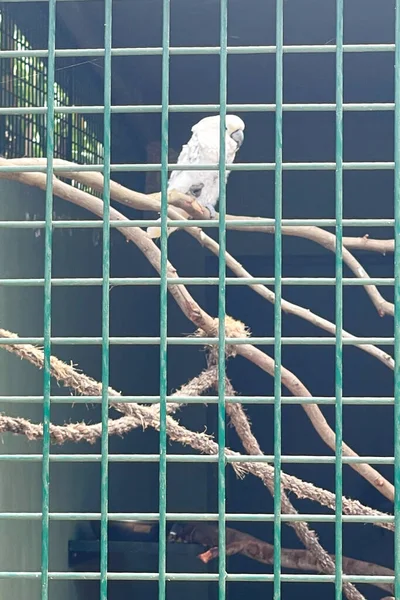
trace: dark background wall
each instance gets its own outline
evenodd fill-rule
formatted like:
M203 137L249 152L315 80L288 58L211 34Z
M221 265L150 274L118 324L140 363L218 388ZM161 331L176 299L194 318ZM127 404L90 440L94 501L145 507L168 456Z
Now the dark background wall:
M335 53L317 54L284 54L284 103L335 102ZM284 112L284 161L334 161L335 118L332 112ZM344 102L393 102L393 52L345 53L344 64ZM393 112L346 112L344 120L344 159L348 161L393 161ZM332 218L335 214L334 173L318 171L284 172L283 217L288 218ZM111 290L111 335L150 336L159 334L159 292L155 286L121 287ZM218 103L219 94L219 57L215 56L171 56L170 104ZM344 172L344 216L348 218L393 218L393 174L390 170ZM53 294L53 335L93 336L101 333L101 289L92 287L55 288ZM112 104L159 104L161 100L161 57L160 56L113 58ZM113 47L161 47L161 0L115 0L113 20ZM110 464L110 512L158 510L157 464ZM228 56L228 103L274 103L275 93L274 54ZM344 407L344 438L359 454L383 456L393 455L393 407ZM99 464L56 464L51 471L52 511L99 511ZM335 44L335 1L300 0L285 3L284 44ZM159 356L157 347L124 346L111 348L111 385L127 394L158 394ZM169 465L168 511L216 511L215 466ZM59 2L57 12L57 48L102 48L104 28L103 5L100 1ZM216 1L172 0L171 5L171 46L218 45L219 7ZM76 230L70 235L56 231L54 238L53 277L101 277L101 240L90 230ZM394 43L394 1L354 0L345 7L345 43ZM146 145L160 138L160 115L120 114L112 116L112 163L146 162ZM230 46L275 44L274 2L230 0L228 42ZM302 380L313 395L334 395L334 347L284 346L282 362ZM274 217L273 172L234 172L229 179L227 198L229 213ZM43 273L43 236L35 237L33 231L0 231L0 277L40 277ZM357 348L344 348L344 395L381 397L393 395L392 372ZM1 325L24 336L42 334L42 289L2 288L0 292ZM2 477L10 479L10 486L2 489L0 510L40 510L40 464L1 463ZM39 568L39 524L1 522L2 538L10 541L0 552L0 570ZM290 237L283 242L283 276L334 276L334 255L310 242ZM353 286L344 292L344 327L360 336L392 336L392 319L377 316L363 289ZM344 526L344 552L349 556L393 566L392 536L372 526L348 525ZM254 276L273 276L273 238L258 233L228 232L228 249ZM227 313L247 323L255 336L273 336L273 307L247 288L227 287ZM283 406L282 447L283 454L331 455L312 428L301 406ZM239 162L274 162L274 113L240 112L247 125ZM182 231L170 238L169 256L181 276L216 276L218 262ZM249 477L239 482L228 468L227 507L228 512L273 512L273 502L260 482ZM75 61L57 58L57 68L72 68L84 104L102 105L103 59ZM2 356L0 394L41 394L42 376L14 357ZM3 181L0 186L2 219L23 219L26 212L43 217L43 195ZM113 232L111 252L111 276L152 276L156 274L138 250ZM272 395L273 379L238 357L228 365L235 389L243 395ZM174 346L169 348L169 391L196 375L205 363L201 349ZM282 291L285 298L334 320L334 287L288 286ZM46 48L46 3L8 4L36 47ZM70 346L56 349L56 354L99 380L101 376L100 348ZM376 508L390 510L379 495L349 467L344 468L344 493ZM273 453L273 411L271 406L249 406L247 411L264 452ZM67 540L82 534L82 528L52 522L52 569L66 569ZM135 431L123 440L110 440L111 453L158 452L156 433ZM170 146L177 151L188 140L190 127L206 113L170 113ZM326 465L289 465L284 470L334 490L334 467ZM215 407L188 407L182 414L182 422L194 429L216 433ZM356 253L371 276L393 277L393 257ZM52 583L54 598L83 598L96 593L97 584ZM55 406L52 419L59 421L99 418L96 408ZM285 584L284 598L294 598L305 591L311 597L333 597L333 586ZM282 327L284 336L325 335L305 322L285 314ZM234 583L227 586L230 600L249 592L256 598L272 593L272 585ZM193 286L189 290L208 312L217 315L217 288ZM169 299L169 335L187 335L194 330ZM39 598L40 585L1 581L1 589L20 598ZM3 453L40 452L40 446L5 435ZM231 572L270 572L267 568L238 556L227 561ZM131 593L155 597L155 585L123 583L115 595ZM41 406L6 405L2 411L41 420ZM145 190L145 173L123 173L112 177L137 190ZM334 552L334 525L314 524L326 549ZM237 526L271 542L272 525L243 523ZM345 234L393 237L391 228L350 228ZM175 593L206 596L205 584L176 584ZM64 218L88 217L81 211L56 200L56 213ZM100 447L78 446L52 449L56 452L100 452ZM283 545L299 546L290 528L283 527ZM301 511L315 513L323 509L305 501L296 504ZM227 429L229 446L240 449L236 435ZM334 408L326 407L323 412L334 427ZM393 467L377 467L392 481ZM365 588L368 598L381 597L374 589ZM393 290L384 286L383 295L391 301ZM190 452L173 444L167 452ZM124 210L127 217L139 217L139 212ZM215 594L216 586L208 586L209 595Z

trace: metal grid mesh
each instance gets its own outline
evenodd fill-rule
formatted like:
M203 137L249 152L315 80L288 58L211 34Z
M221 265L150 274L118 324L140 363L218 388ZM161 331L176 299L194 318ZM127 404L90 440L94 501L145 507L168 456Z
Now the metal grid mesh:
M343 581L372 581L372 577L345 576L338 566L334 575L282 575L281 570L281 523L298 520L335 523L336 554L337 566L342 562L342 523L356 522L358 518L343 515L342 496L342 466L358 460L342 456L342 404L395 404L395 457L368 457L369 463L394 464L396 489L395 514L395 546L397 554L400 542L399 534L400 442L397 435L400 425L399 401L400 387L398 368L395 372L395 398L342 398L343 345L381 344L394 345L396 363L400 359L399 326L400 218L399 136L400 76L400 0L396 0L396 44L343 45L343 0L337 0L336 46L283 46L283 0L276 0L276 47L227 47L228 0L220 0L221 14L220 44L218 48L170 48L170 0L163 0L163 48L113 49L111 39L112 17L112 0L105 0L105 28L104 49L55 51L55 18L56 0L43 0L49 3L49 36L47 51L23 51L2 45L4 57L46 57L48 62L46 107L42 96L31 100L37 111L2 109L0 114L37 115L37 121L28 116L26 123L42 123L47 116L46 143L47 167L0 167L0 171L47 171L46 221L34 223L34 227L44 227L46 235L45 279L1 280L1 285L44 285L45 328L43 338L34 337L2 340L6 344L43 344L45 353L44 386L44 426L43 455L30 455L30 460L43 460L43 495L42 512L29 517L42 519L42 599L47 600L49 578L100 578L100 597L106 599L108 579L159 580L159 600L165 599L166 580L218 580L220 600L226 599L226 581L274 581L274 598L281 598L280 586L283 581L310 582L335 582L336 598L341 598ZM276 111L275 163L233 164L231 170L275 171L275 220L265 219L260 224L275 225L275 277L246 280L225 277L226 221L225 188L221 189L219 222L189 221L193 225L219 228L219 278L181 278L170 280L167 276L167 172L175 167L168 164L168 118L170 112L218 111L223 119L228 111ZM66 401L50 395L50 365L51 347L58 344L102 344L102 397L97 398L102 407L101 495L101 554L100 573L65 574L48 572L50 425L50 403ZM55 120L57 114L70 114L73 119L82 108L67 106L58 106L53 93L56 56L104 56L104 105L100 107L83 107L85 112L104 114L104 156L97 150L104 163L90 165L89 155L72 150L73 159L84 162L80 171L100 171L104 174L103 271L101 279L52 279L52 232L54 227L97 227L90 221L52 222L53 187L51 173L64 171L62 167L54 168L53 159L57 154L55 124L66 125L70 120ZM219 320L224 322L226 285L245 285L249 283L274 284L276 297L274 338L253 338L253 344L273 344L275 352L274 397L225 398L225 365L226 345L248 343L248 339L226 338L224 328L219 327L218 338L174 338L167 335L167 296L169 283L218 285ZM167 347L172 344L201 345L218 344L219 395L206 401L218 403L218 457L167 455ZM121 518L160 519L159 573L107 573L108 464L112 460L160 462L159 513L112 515ZM108 455L109 355L110 344L155 344L160 346L160 396L126 396L123 400L160 404L160 453L152 455L122 455L117 458ZM110 220L110 173L161 170L162 209L161 214L161 278L110 278L110 229L122 224ZM243 514L230 516L226 512L225 468L236 459L225 456L225 404L231 402L274 404L274 456L245 457L248 462L273 462L275 467L274 515ZM336 457L285 457L281 455L281 403L308 403L336 405ZM335 344L336 385L334 398L281 398L281 346L286 344ZM219 519L219 569L217 577L210 575L166 573L166 521L176 518L196 520ZM335 285L337 332L335 338L308 337L282 338L281 305L282 286L307 284ZM312 225L335 226L337 241L335 278L282 278L282 225ZM336 515L281 515L281 463L315 462L335 465ZM394 337L342 339L343 285L363 285L367 283L394 286L396 307ZM284 52L336 52L336 104L283 105L283 56ZM331 163L284 163L282 156L282 123L284 111L322 111L336 112L336 161ZM342 272L342 250L343 226L395 226L395 278L345 279ZM103 325L101 338L51 337L51 285L76 285L103 285ZM168 462L218 462L218 514L169 514L166 510L166 469ZM342 135L343 111L395 110L395 162L344 162ZM160 337L109 337L109 287L114 284L135 285L143 283L160 286ZM395 52L395 103L345 104L343 100L343 52ZM161 112L161 165L126 164L111 165L110 144L110 114L119 112ZM286 170L335 170L336 192L336 219L282 219L282 173ZM225 551L225 520L274 521L274 575L227 574ZM213 54L220 55L220 105L169 106L169 56L177 54ZM160 106L111 106L111 56L157 54L162 56L162 102ZM395 219L343 219L343 170L395 170ZM276 105L227 105L227 57L229 53L274 53L276 57ZM221 160L219 165L220 181L225 180L225 129L220 127ZM64 461L89 461L88 455L64 455ZM154 221L133 220L122 223L131 226L150 226ZM42 402L42 398L23 396L12 401ZM400 597L399 571L396 567L395 596ZM201 402L202 398L181 398L181 403ZM33 142L28 149L31 156L40 151ZM77 402L95 402L95 397L80 397ZM19 227L19 222L6 222L1 227ZM361 522L377 522L378 518L362 517ZM8 572L0 574L4 578L22 575ZM183 220L172 224L183 227L189 222ZM241 220L238 224L251 225L252 221ZM375 580L389 581L393 578L375 577ZM37 577L36 573L25 574L26 577ZM22 133L13 139L25 139Z
M0 102L3 112L0 116L0 154L6 158L15 158L23 156L37 158L46 156L46 112L32 112L32 108L46 106L50 71L48 63L34 52L25 34L19 29L16 20L8 13L5 4L0 9L0 49L2 56L0 63ZM60 112L54 115L54 157L87 164L95 164L102 163L104 157L101 128L91 120L87 120L78 111L70 114ZM54 105L68 107L76 103L77 98L74 89L74 80L70 70L58 69L54 66ZM79 189L90 191L90 189L77 182L71 183Z

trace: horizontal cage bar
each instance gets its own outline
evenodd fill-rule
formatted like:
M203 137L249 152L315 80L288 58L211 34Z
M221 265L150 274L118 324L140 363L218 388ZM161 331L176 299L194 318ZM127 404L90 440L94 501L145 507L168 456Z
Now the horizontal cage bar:
M304 513L300 514L282 514L282 520L289 523L305 521L309 522L334 523L335 519L335 515L309 514ZM218 513L166 513L167 521L218 521ZM390 515L385 516L371 515L343 515L343 522L368 524L379 523L394 523L394 517ZM127 521L140 520L157 522L159 518L159 513L107 513L107 520ZM225 520L229 522L273 522L274 514L254 514L250 513L242 514L232 514L226 513ZM57 521L101 520L101 513L54 513L50 512L49 519ZM13 513L0 513L0 520L38 520L42 517L40 512L27 512Z
M336 53L336 45L332 44L314 45L306 44L302 45L283 45L283 53ZM364 52L395 52L395 44L372 44L347 44L343 45L343 51L351 53ZM135 56L162 55L162 47L150 47L138 48L111 48L111 56ZM169 47L170 55L220 54L220 46L189 46L185 47ZM241 46L227 46L227 54L275 54L277 46L265 46L255 45ZM55 49L55 57L102 57L105 53L104 48L82 49ZM48 57L48 51L44 49L30 50L4 50L0 52L0 58L35 57ZM21 2L22 0L2 0L5 2ZM23 0L25 2L47 1L49 0ZM86 1L84 0L56 0L60 1Z
M335 456L312 456L292 455L288 456L282 455L282 462L290 464L335 464ZM109 462L129 462L158 463L160 458L160 454L109 454ZM50 456L50 460L54 462L78 462L82 463L99 462L101 459L101 454L54 454ZM217 455L179 455L167 454L167 461L175 463L212 463L217 462ZM343 457L343 464L382 464L389 465L394 464L394 457L356 456L358 457ZM226 463L241 463L245 462L268 463L272 463L274 459L273 455L244 455L242 456L226 456ZM42 460L42 454L0 454L0 462L13 462L17 461L32 462L38 462Z
M335 338L325 337L282 337L282 345L335 345ZM109 341L110 345L160 345L160 337L117 337L110 336ZM55 345L102 345L102 337L51 337L51 343ZM202 345L218 345L219 341L218 338L213 338L167 337L167 343L171 345L195 346ZM343 345L353 346L370 344L387 345L394 345L394 337L352 337L354 338L343 338ZM235 345L249 344L254 345L274 345L275 339L270 337L232 338L226 337L226 344ZM39 337L34 337L28 338L21 337L17 338L0 338L0 345L43 344L43 338Z
M286 574L281 573L281 578L282 582L290 583L334 583L335 579L335 575L320 575ZM80 581L81 580L100 580L100 573L92 572L53 572L49 571L48 576L50 580ZM218 574L206 573L174 573L166 572L166 581L201 581L218 582ZM107 572L107 579L113 581L158 581L159 576L158 573L113 573ZM343 575L343 581L357 583L388 583L390 584L394 582L394 576L380 576ZM228 574L226 576L226 581L269 582L273 582L273 575L261 574ZM41 571L0 571L0 579L40 579L41 575Z
M342 403L352 405L370 405L374 406L379 405L394 405L394 397L344 397ZM290 396L288 397L282 397L282 404L314 404L331 405L335 404L336 399L333 397L302 397ZM51 396L51 402L59 404L74 404L101 403L101 396ZM225 403L263 404L262 405L274 404L275 400L274 397L262 396L249 396L231 397L225 396ZM0 402L15 403L43 403L43 396L28 396L0 396ZM128 403L132 402L150 404L158 404L160 401L159 396L128 396L118 397L118 403ZM186 397L182 396L177 397L171 396L167 396L167 402L182 404L205 404L205 398L201 396ZM218 397L216 396L207 396L207 404L218 403ZM109 400L110 404L114 401L111 397Z
M102 228L103 220L55 220L52 224L52 228ZM394 227L394 219L343 219L343 226L356 227L364 226L373 227ZM233 220L228 219L226 224L228 230L230 225L235 226L248 227L261 226L275 226L275 220L270 218L259 218L255 219L247 218L236 218ZM282 219L282 225L293 226L319 226L334 227L336 223L335 219ZM201 227L218 227L219 222L217 220L209 219L200 220L190 219L175 220L167 219L167 224L177 227L188 227L192 226ZM0 228L42 229L46 226L44 221L23 220L14 221L0 221ZM121 227L145 227L154 225L154 219L132 220L110 220L110 227L114 228Z
M336 285L336 278L318 277L294 277L290 278L281 278L282 285L303 285L332 286ZM61 278L51 280L51 284L56 287L81 286L101 286L103 282L102 278ZM109 283L113 286L160 285L162 279L158 278L114 278L110 277ZM215 277L177 277L175 278L167 278L167 283L173 285L177 284L192 285L218 285L219 279ZM394 286L394 278L343 278L343 285L356 286L373 285ZM226 277L226 285L251 285L256 284L275 285L275 277L242 277L238 278L230 277ZM43 278L32 279L24 278L8 278L6 279L0 279L0 285L9 287L15 286L28 287L41 286L45 283Z
M336 167L336 162L287 162L282 165L283 170L292 171L335 171ZM394 161L353 161L343 163L343 170L394 170ZM157 163L152 164L144 163L127 163L123 164L112 164L109 169L113 172L161 172L161 164ZM266 163L234 163L226 165L230 171L275 171L276 165L268 162ZM199 171L218 170L219 164L180 164L172 163L167 166L169 171L179 170L182 171ZM20 173L27 172L46 172L46 166L36 165L15 165L0 166L0 172ZM84 165L79 164L72 169L76 172L102 172L104 169L104 164ZM71 172L71 166L60 166L58 165L53 168L53 173Z
M333 112L337 109L335 103L289 103L282 106L284 112ZM390 102L383 103L375 102L368 103L348 103L343 105L343 110L349 112L394 111L395 105ZM104 114L104 107L100 105L57 105L54 110L55 114ZM112 105L111 114L150 113L148 114L161 113L161 105ZM172 104L168 106L169 113L219 112L219 104L188 104L176 105ZM46 106L28 106L24 107L2 106L0 110L0 115L23 115L46 114ZM227 111L238 112L275 112L276 104L262 104L227 104ZM4 52L0 52L0 59L3 58Z

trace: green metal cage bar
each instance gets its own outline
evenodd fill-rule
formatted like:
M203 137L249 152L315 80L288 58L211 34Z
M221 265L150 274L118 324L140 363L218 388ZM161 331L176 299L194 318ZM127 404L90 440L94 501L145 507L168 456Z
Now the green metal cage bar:
M318 44L312 45L305 44L301 45L283 45L283 53L336 53L336 44ZM343 45L343 51L351 53L366 52L395 52L395 44L386 43L376 44L347 44ZM187 47L170 47L170 55L205 55L220 54L221 50L220 46L189 46ZM226 50L227 54L275 54L276 50L276 46L251 45L245 46L227 46ZM139 56L162 55L162 47L128 48L112 48L112 56ZM56 49L56 57L100 57L104 56L104 48L98 48L88 49ZM23 56L29 56L48 57L47 50L36 49L34 50L29 50L7 51L6 57ZM24 2L31 1L49 1L47 0L24 0ZM2 0L3 3L12 1L10 0ZM21 0L11 0L16 2L20 2Z
M226 420L225 398L226 384L225 380L226 360L226 333L225 329L226 307L226 261L225 257L226 247L226 152L227 76L228 0L220 0L220 79L219 102L220 129L219 176L219 226L218 230L219 252L218 317L218 449L218 600L226 600L226 525L225 521L226 507L226 459L225 455L226 437Z
M343 0L337 0L337 33L335 46L283 46L283 0L277 0L276 31L276 47L227 47L227 0L221 0L221 38L219 48L169 48L169 0L163 0L163 48L112 48L111 37L112 0L106 0L104 49L54 50L50 17L49 50L8 51L0 52L0 58L23 56L40 56L49 59L49 82L56 56L105 56L105 106L54 106L27 108L0 107L0 114L42 114L48 117L47 167L4 167L0 172L47 172L46 220L41 222L0 222L0 227L44 228L46 233L45 277L36 279L1 279L0 285L43 285L45 293L45 328L43 338L25 338L1 340L0 344L44 343L46 362L43 397L0 397L4 402L43 402L45 431L43 455L0 455L0 461L15 460L42 461L44 491L42 513L0 513L0 518L42 519L42 568L40 573L0 573L0 578L42 578L42 599L48 600L48 579L100 579L101 599L107 599L107 580L159 580L159 600L165 600L166 578L177 581L219 581L219 600L226 599L226 581L269 581L274 583L274 599L279 600L281 581L336 583L336 598L341 598L343 581L393 581L393 578L342 576L342 522L379 522L379 517L351 517L341 514L342 464L367 461L374 464L395 464L396 490L395 517L397 542L399 542L399 460L400 444L397 433L400 426L399 373L395 370L395 398L347 398L342 396L342 345L383 344L395 345L395 359L400 359L399 322L400 215L399 142L399 66L400 0L396 0L396 44L343 45ZM218 278L190 278L168 279L167 274L167 214L166 193L168 172L178 167L168 164L168 113L198 111L221 112L220 202L220 221L173 221L174 226L196 225L219 228L220 254ZM275 112L276 126L275 163L234 164L231 170L275 170L275 220L264 219L265 224L276 226L274 278L227 279L224 252L226 246L225 161L225 135L224 118L227 110ZM101 398L74 398L74 402L102 402L102 455L49 455L50 402L65 403L71 399L50 395L49 359L51 344L102 344L102 372L103 394ZM218 404L219 456L196 456L166 455L166 409L168 401L203 403L203 398L172 398L167 395L167 344L201 344L218 344L219 387L217 396L206 400ZM108 366L109 344L160 344L160 396L130 396L120 400L161 403L160 454L108 455ZM110 172L160 171L162 183L161 224L161 278L109 278L109 249L110 229L123 223L110 221ZM273 397L225 398L225 352L227 344L249 341L226 338L224 326L226 285L247 285L255 282L275 285L275 338L253 338L254 343L275 345L275 377ZM53 223L49 207L52 201L51 172L63 171L53 165L54 148L51 129L55 122L51 114L104 113L104 165L79 165L76 170L104 172L105 178L103 221L65 221ZM274 456L246 456L246 461L275 463L274 514L231 515L226 512L225 464L236 462L236 457L225 457L225 402L274 404ZM280 573L280 524L298 520L336 523L336 573L331 576L285 575ZM300 344L336 345L336 394L334 398L281 398L281 344ZM165 521L177 519L219 520L219 575L171 574L166 572L165 555ZM281 456L281 443L280 405L308 402L336 405L336 451L334 457ZM281 285L336 285L336 323L338 332L335 338L283 338L281 330ZM280 469L282 463L323 463L336 465L336 515L280 515ZM335 278L282 278L281 247L283 225L312 224L335 226L337 238ZM142 518L160 520L159 573L107 573L107 522L109 518ZM219 285L219 338L184 340L167 336L167 285L177 282L196 285ZM101 564L99 573L60 573L48 571L48 528L50 519L92 519L101 519ZM395 424L396 444L394 457L342 457L342 408L344 404L369 404L395 404ZM377 337L342 339L343 285L363 285L367 284L395 285L395 335L390 338ZM284 111L336 111L336 161L324 163L284 163L282 159L282 120ZM343 226L395 226L395 278L352 279L343 277L342 256ZM56 338L51 336L51 285L103 285L103 330L101 338ZM284 53L336 53L336 104L283 104L282 91L283 76L282 61ZM101 513L50 513L48 504L49 462L102 462L102 490ZM108 328L109 311L108 294L109 285L160 285L160 337L110 338ZM332 220L282 220L282 173L286 170L336 170L336 218ZM396 95L394 103L343 103L343 52L394 52L396 61ZM162 153L160 165L112 164L110 153L110 125L111 113L162 112ZM343 111L395 111L395 160L390 162L343 162L342 127ZM160 469L159 513L107 513L108 464L112 462L158 462ZM218 513L166 513L166 471L168 462L218 462ZM72 278L56 279L51 278L51 238L52 228L70 227L103 228L103 277L87 279ZM220 105L168 105L169 56L189 54L219 54L221 70L220 87ZM225 525L225 521L269 521L274 523L274 575L227 574L226 569L225 546ZM163 99L161 105L111 106L111 56L161 55L163 62ZM395 170L395 219L343 219L342 200L343 170ZM226 103L226 58L228 54L252 54L276 54L276 104L230 105ZM155 221L132 221L125 222L132 226L151 226ZM400 594L400 576L396 568L396 599ZM55 16L55 0L49 0L49 14ZM245 218L240 224L253 224ZM216 169L211 165L203 169Z
M362 226L375 227L394 227L394 219L343 219L343 226L356 227ZM96 220L61 220L53 222L53 228L73 227L78 228L98 228L102 227L102 221ZM287 225L308 226L312 225L324 227L331 227L336 225L335 220L331 219L282 219L282 226ZM167 224L176 227L218 227L218 221L214 220L196 220L168 220ZM46 225L44 221L38 221L33 223L28 221L0 221L0 228L8 227L12 228L31 229L42 228ZM110 220L110 227L147 227L154 223L154 220ZM274 226L275 222L274 219L266 218L259 218L256 225L265 226ZM246 226L254 225L254 219L235 219L235 225ZM227 221L227 228L229 228L229 221ZM57 168L53 169L56 173Z
M275 224L274 251L274 275L275 279L274 290L275 294L274 311L274 394L275 398L274 407L274 538L274 562L273 566L274 584L274 600L280 600L281 596L281 498L282 493L281 484L281 402L282 384L281 380L282 352L282 315L281 311L282 295L282 195L283 173L282 167L283 161L283 112L282 108L283 100L283 25L284 15L283 0L276 0L276 55L275 66L276 70L275 83L275 100L276 104L275 119Z
M364 406L362 405L384 406L394 405L394 397L349 397L343 397L343 404ZM311 397L291 396L281 398L281 403L289 405L295 404L301 405L313 403L323 405L335 405L336 401L336 397L323 397L315 396ZM97 404L101 403L101 396L82 396L71 398L64 396L57 396L51 395L51 401L55 404ZM225 396L225 403L232 403L257 404L265 405L274 404L275 396L247 396L233 397ZM43 403L43 396L16 396L0 396L0 402L15 403ZM118 399L120 403L126 403L133 402L149 404L159 404L159 396L141 396L127 395ZM197 396L179 397L167 396L167 402L171 402L181 404L204 404L204 397ZM207 404L218 404L218 396L207 396ZM197 460L201 461L204 457L199 456ZM348 460L344 456L343 461ZM228 462L231 457L227 457Z
M280 342L284 345L314 345L319 346L336 344L335 338L325 337L282 337ZM160 345L160 337L109 337L109 345ZM51 337L51 343L54 345L102 345L102 337ZM219 338L212 338L200 337L192 338L172 337L167 337L167 343L173 345L197 346L208 345L219 345ZM342 344L350 346L360 346L368 344L393 346L395 341L393 337L389 338L368 337L362 338L355 337L353 338L343 338ZM44 338L38 337L24 338L0 338L0 345L43 344ZM251 342L255 345L275 345L275 337L259 337L253 336ZM224 343L234 345L249 344L248 338L226 338Z
M395 7L395 106L394 133L394 155L395 163L394 186L395 245L394 264L395 283L394 290L394 302L395 306L394 323L394 334L395 338L394 351L395 366L394 377L394 452L395 456L394 475L395 494L394 507L395 530L394 535L394 556L395 584L394 590L395 598L400 598L400 434L400 313L400 0L396 0Z
M282 163L282 169L292 171L336 171L336 162L296 162L294 163ZM385 161L365 162L355 161L353 162L343 162L343 170L394 170L394 161ZM157 172L161 170L161 164L157 163L151 164L132 163L120 164L110 164L111 172ZM274 171L276 167L275 163L238 163L229 164L229 171ZM0 173L5 172L17 173L30 172L46 172L46 167L38 165L12 165L0 167ZM216 164L205 165L182 164L178 166L175 164L168 164L168 171L179 170L216 170L220 166ZM74 171L79 172L104 172L104 164L90 165L74 165ZM54 173L59 173L71 171L71 166L54 166Z
M109 480L108 457L109 379L109 323L110 315L109 304L110 248L110 175L111 153L111 79L112 75L111 58L112 36L112 0L104 0L104 18L105 22L104 39L104 124L104 178L103 201L103 231L102 266L103 276L102 299L102 390L101 419L102 424L101 441L101 494L100 498L101 506L100 541L100 600L107 600L108 594L108 522L107 518L108 508L108 488Z
M159 600L166 600L166 523L167 483L167 434L166 430L167 404L166 400L168 375L168 344L167 340L168 330L168 315L167 311L168 297L167 277L168 269L168 231L167 226L168 214L168 167L169 125L169 114L168 110L169 98L169 55L170 33L170 0L162 0L162 41L163 45L162 56L162 97L161 134L161 247L160 320L160 418L159 445L160 450L159 467L159 518L158 595Z
M283 111L288 112L334 112L336 109L335 104L329 103L310 103L304 104L300 103L292 104L282 104ZM394 111L394 103L347 103L343 105L343 111L354 112L363 112L367 111L380 112L390 112ZM151 114L161 113L161 105L112 105L111 110L112 114L150 113ZM171 104L168 108L170 113L215 112L219 110L219 105L215 104L189 104L175 105ZM91 105L81 106L59 106L55 107L55 113L70 114L102 114L105 109L101 106ZM227 104L227 111L244 112L274 112L276 108L276 104L262 104ZM45 107L36 106L29 110L24 107L0 107L0 114L12 115L15 114L21 115L28 114L45 114ZM0 51L0 58L4 53Z
M296 584L307 583L335 583L335 575L303 575L281 574L281 582L291 582ZM92 571L71 573L69 572L55 572L48 573L49 580L68 581L76 581L99 580L101 574ZM108 581L159 581L159 573L112 572L108 574ZM209 582L218 582L218 575L210 573L205 574L193 573L173 573L166 572L166 579L169 581L187 581L194 582L198 581ZM394 576L366 575L343 575L343 582L350 582L355 584L366 583L375 584L379 583L394 584ZM226 576L226 582L236 581L249 582L273 582L273 575L263 574L234 574L228 573ZM40 578L40 572L32 571L4 571L0 573L0 580L15 579L21 580L25 579L32 580L36 580Z
M336 282L335 278L316 277L283 277L281 280L282 285L305 286L303 285L316 286L333 286ZM160 285L162 278L152 277L146 277L136 278L132 277L120 278L110 277L110 285L117 286ZM102 278L54 278L51 285L64 287L73 286L102 286ZM343 285L358 286L370 285L389 286L394 286L394 278L374 278L343 278ZM218 285L219 279L216 277L177 277L175 278L167 278L167 284L204 285ZM275 285L275 277L252 277L234 278L226 277L226 284L238 286L245 285L254 284ZM28 279L8 278L6 279L0 279L0 285L10 287L14 286L23 287L40 287L44 285L44 278L38 278Z
M305 514L288 515L282 514L282 522L292 523L304 521L312 523L335 523L335 515ZM274 518L274 514L241 513L237 514L232 514L226 513L226 521L235 522L269 522L273 523ZM218 513L166 513L166 519L169 521L183 520L198 521L214 521L218 520ZM78 513L74 512L56 513L50 512L49 519L56 521L101 519L101 513ZM384 517L365 515L343 515L343 521L350 523L394 523L394 517ZM108 513L108 519L116 519L124 521L143 519L153 521L159 521L159 513L115 513ZM0 514L0 519L4 520L8 519L17 520L40 520L42 513L30 512L10 513L4 512Z
M41 600L48 600L49 596L49 515L50 485L50 430L51 408L50 394L51 390L51 301L52 293L51 284L52 262L52 229L53 207L53 175L54 137L54 92L55 70L55 36L56 14L56 0L49 0L48 51L47 115L46 144L47 163L46 170L45 228L44 275L44 338L43 342L44 350L43 389L43 422L42 497L42 528L41 551Z
M335 212L336 220L335 273L336 277L335 296L335 321L336 325L335 346L335 392L336 396L335 417L335 548L335 600L342 600L343 572L343 525L342 521L343 505L342 501L343 487L342 461L343 457L343 415L342 400L343 378L343 289L342 285L343 271L343 227L342 223L343 215L343 83L343 17L344 5L343 0L336 0L336 132Z
M318 464L321 462L324 464L335 464L335 458L324 456L301 456L291 455L289 456L282 456L282 462L289 464ZM109 462L142 462L150 463L159 461L159 454L111 454L109 457ZM61 455L51 455L50 460L53 462L97 462L101 460L101 454L75 455L59 454ZM394 457L377 457L359 456L357 457L344 457L343 464L361 464L366 462L375 464L394 465ZM191 455L184 456L180 459L180 455L173 455L167 454L167 462L180 463L213 463L217 462L217 456L211 455L207 455L197 458ZM237 456L226 456L226 463L233 463L248 462L273 463L273 455L264 455L260 458L259 455L246 455L245 458ZM0 455L0 461L5 462L12 462L20 459L30 462L36 462L41 461L42 455L26 454L13 455ZM376 516L369 517L374 522L379 522L386 521L386 517ZM326 518L330 521L334 522L334 516L327 515L322 517ZM144 518L150 513L125 513L140 515ZM29 513L4 513L7 514L31 514ZM197 514L195 513L179 513L179 515L186 514ZM245 516L245 520L253 520ZM284 521L286 515L281 515ZM361 517L355 515L359 520ZM238 518L243 513L239 513ZM394 518L389 516L389 520ZM353 518L349 516L350 521Z

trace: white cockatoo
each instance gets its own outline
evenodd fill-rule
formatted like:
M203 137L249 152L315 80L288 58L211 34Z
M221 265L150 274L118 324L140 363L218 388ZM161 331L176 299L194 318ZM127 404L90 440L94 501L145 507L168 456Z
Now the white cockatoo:
M183 146L177 160L177 164L200 164L204 165L219 163L220 153L220 119L219 115L204 118L192 127L192 135L187 144ZM211 219L216 216L215 207L219 198L219 170L183 170L173 170L168 181L168 191L175 190L182 193L190 195L196 199L198 203L209 210ZM233 163L236 154L243 142L245 125L242 119L235 115L226 115L225 155L227 164ZM153 238L161 237L161 227L149 227L146 232ZM168 228L169 235L178 228ZM230 173L227 168L226 173L226 182Z

